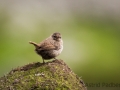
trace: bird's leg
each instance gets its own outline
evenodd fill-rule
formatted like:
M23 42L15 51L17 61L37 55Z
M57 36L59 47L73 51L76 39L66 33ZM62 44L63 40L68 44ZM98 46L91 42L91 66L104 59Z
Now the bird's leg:
M42 58L43 62L44 63L45 63L44 58Z
M53 58L56 60L57 60L55 57Z

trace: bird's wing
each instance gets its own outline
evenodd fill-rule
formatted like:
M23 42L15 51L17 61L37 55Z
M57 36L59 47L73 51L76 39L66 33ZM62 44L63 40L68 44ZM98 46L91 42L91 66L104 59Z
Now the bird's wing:
M56 45L55 47L54 42L50 42L49 40L46 40L40 44L41 50L55 50L56 49Z

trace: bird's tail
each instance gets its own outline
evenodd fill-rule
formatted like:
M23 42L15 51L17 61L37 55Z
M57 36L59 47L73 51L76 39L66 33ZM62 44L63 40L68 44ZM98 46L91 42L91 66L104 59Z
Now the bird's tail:
M40 46L36 43L31 41L29 41L29 43L35 45L33 46L38 47Z

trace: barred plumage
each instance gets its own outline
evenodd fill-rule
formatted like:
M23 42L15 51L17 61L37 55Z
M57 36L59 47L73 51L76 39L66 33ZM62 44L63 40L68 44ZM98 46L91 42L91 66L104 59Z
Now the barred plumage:
M52 35L45 40L38 44L34 43L36 42L32 42L30 41L29 43L34 45L35 46L35 50L37 54L41 56L43 60L43 64L44 62L44 58L46 60L54 58L60 54L62 52L63 48L63 42L61 36L61 34L59 33L53 33Z

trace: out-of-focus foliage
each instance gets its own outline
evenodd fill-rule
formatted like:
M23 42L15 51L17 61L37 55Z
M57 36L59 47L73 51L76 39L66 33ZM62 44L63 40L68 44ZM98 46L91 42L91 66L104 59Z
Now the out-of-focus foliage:
M82 76L83 80L87 83L111 83L111 82L120 84L120 77L119 79L120 73L119 71L120 65L119 66L120 60L120 10L119 12L120 6L119 7L120 1L116 0L106 0L106 2L103 0L75 0L77 1L72 0L48 1L37 1L28 0L24 1L6 0L1 0L0 3L0 76L2 76L8 72L13 68L24 65L30 62L42 61L41 57L37 55L34 51L34 46L29 45L28 41L34 41L38 43L47 37L54 32L59 32L62 34L64 43L64 49L60 56L56 57L64 60L71 68L73 70L80 76ZM94 87L88 87L89 90L97 89ZM101 87L101 88L106 90L111 88ZM117 87L116 90L119 89L120 87ZM101 89L99 87L97 90Z

